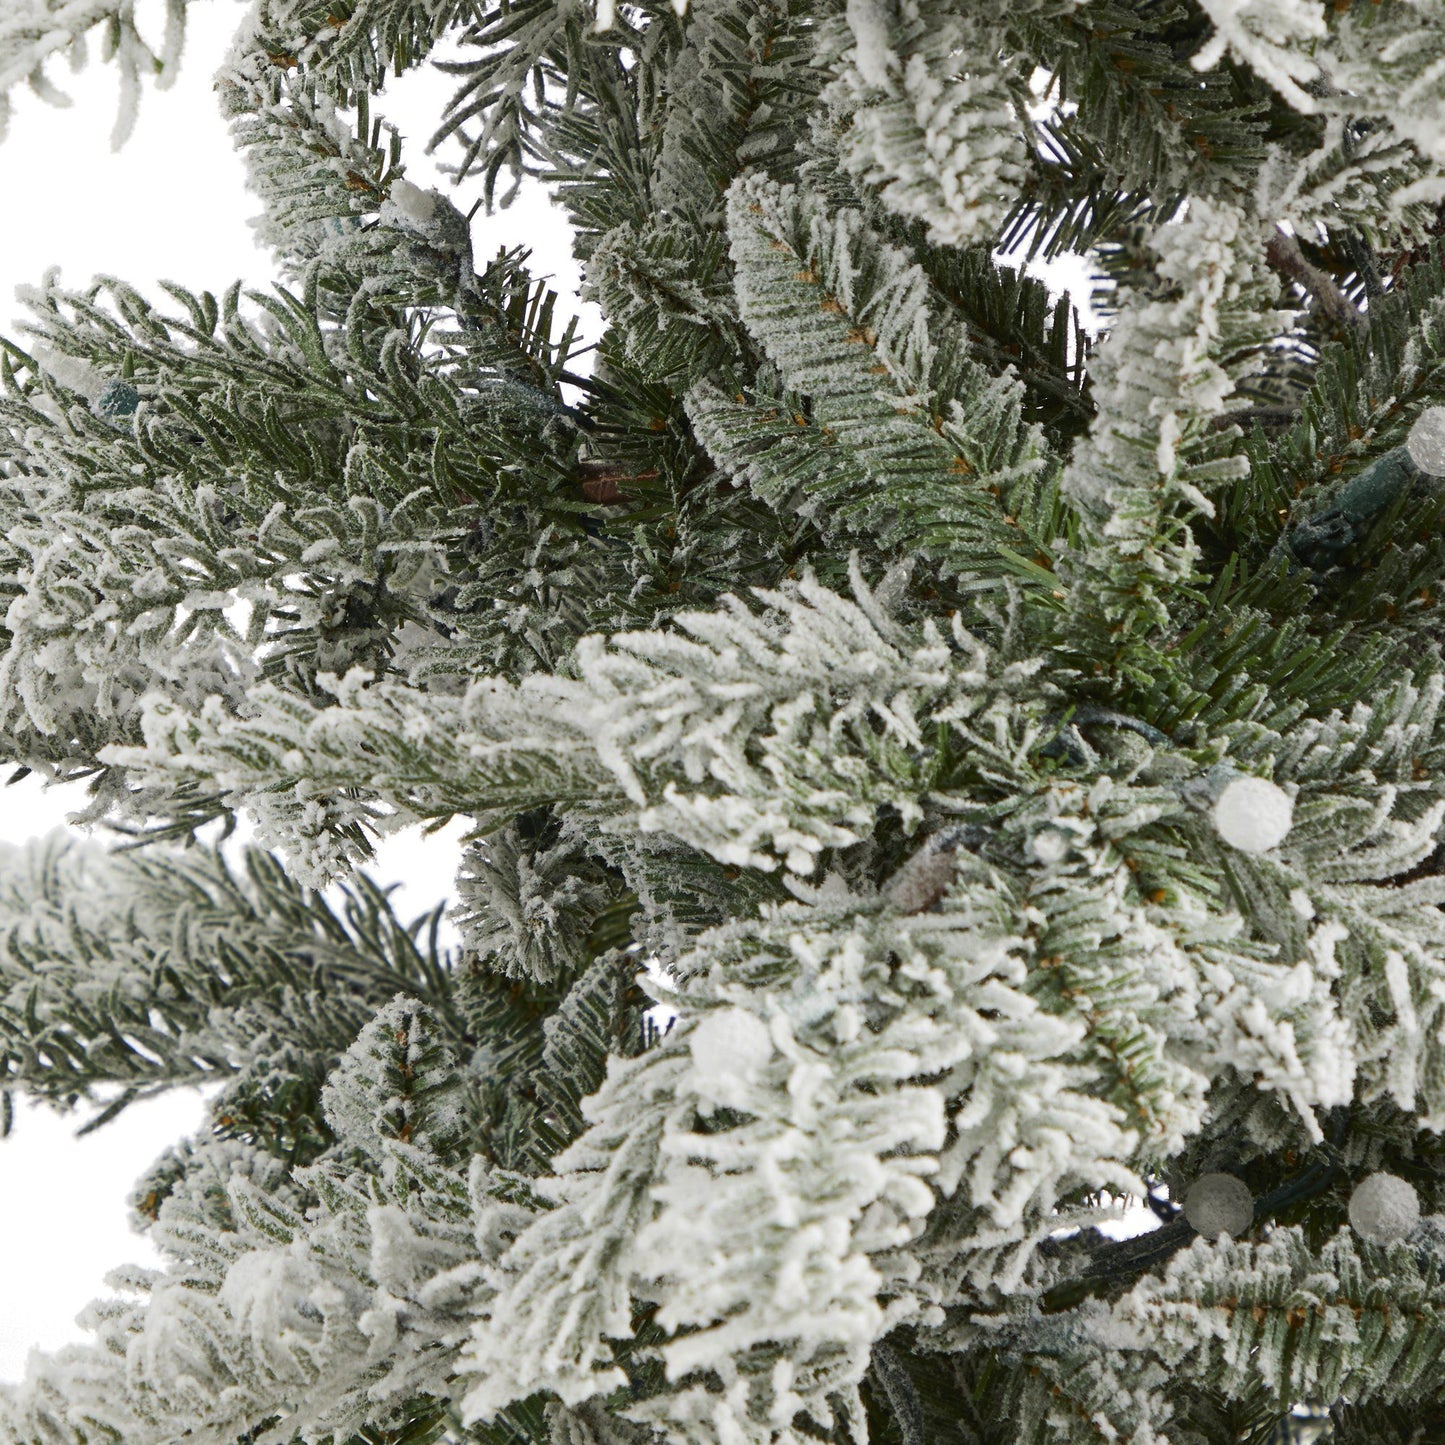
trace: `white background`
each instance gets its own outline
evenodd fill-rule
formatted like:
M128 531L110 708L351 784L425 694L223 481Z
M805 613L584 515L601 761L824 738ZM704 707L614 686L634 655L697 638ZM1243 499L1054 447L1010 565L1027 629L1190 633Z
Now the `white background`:
M167 92L146 87L135 132L119 155L109 149L117 92L115 75L97 64L77 76L55 73L76 104L60 111L20 94L11 135L0 152L7 220L0 251L0 331L19 340L23 310L11 294L16 286L37 283L49 266L60 266L63 283L80 288L97 274L114 274L164 303L155 281L165 279L218 294L235 279L260 287L272 277L270 258L253 246L247 219L257 211L210 88L242 8L225 0L191 5L190 29L179 81ZM83 1141L71 1137L81 1119L20 1107L15 1135L0 1143L0 1380L19 1378L30 1346L48 1349L81 1337L73 1316L103 1289L104 1273L123 1262L155 1263L146 1241L127 1230L125 1200L132 1182L163 1148L201 1124L203 1100L187 1090L134 1108ZM474 251L480 264L504 244L531 246L537 274L550 274L564 298L575 294L578 276L568 250L568 227L536 187L507 211L473 222ZM458 826L431 840L405 835L388 842L373 872L381 881L403 883L401 911L408 919L441 899L455 871ZM451 81L422 71L393 84L373 110L401 128L410 179L423 186L447 184L422 152ZM56 826L83 800L74 789L41 790L32 780L0 791L0 839L18 842ZM1052 273L1081 293L1082 264L1070 258ZM479 191L465 186L455 199L466 212Z

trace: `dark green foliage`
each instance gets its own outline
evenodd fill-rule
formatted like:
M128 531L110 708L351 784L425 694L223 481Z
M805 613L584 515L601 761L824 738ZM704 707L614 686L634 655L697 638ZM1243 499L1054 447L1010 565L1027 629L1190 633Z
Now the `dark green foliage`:
M655 1036L644 1016L646 1001L634 981L638 966L633 960L610 951L599 956L570 986L505 979L490 971L480 959L464 963L457 990L467 1014L469 1033L478 1042L470 1064L482 1098L483 1119L477 1145L486 1157L502 1169L533 1174L544 1172L548 1159L581 1132L580 1102L600 1084L609 1055L634 1056Z
M1337 1404L1330 1410L1328 1427L1318 1439L1320 1445L1440 1445L1445 1439L1445 1418L1436 1402L1422 1407L1389 1407Z
M547 110L546 88L561 81L569 100L576 95L568 78L584 69L585 20L582 15L544 0L508 0L475 11L465 35L468 47L480 53L465 60L442 62L443 71L466 78L450 104L436 140L457 137L464 146L460 174L482 171L490 203L503 168L519 174L534 147L540 112Z
M1239 186L1261 161L1269 92L1243 69L1227 65L1198 74L1187 63L1208 37L1211 29L1203 14L1173 0L1138 0L1085 7L1062 18L1019 24L1021 37L1051 76L1049 96L1060 105L1042 129L1036 175L1004 233L1007 242L1027 237L1030 255L1087 250L1141 215L1166 219L1188 193L1213 194Z
M910 240L938 294L962 317L975 358L996 375L1015 368L1026 389L1025 417L1044 426L1062 452L1068 440L1084 432L1093 415L1087 388L1088 337L1068 296L1055 297L1041 280L998 262L981 248L963 250L925 246L916 234Z
M225 1077L246 1061L224 1097L236 1096L232 1127L283 1154L304 1148L316 1086L368 1017L400 988L434 1000L444 1018L454 1010L442 961L421 923L411 931L395 919L382 891L360 874L335 905L292 882L272 855L252 849L238 870L209 852L107 854L53 840L11 853L5 875L0 944L0 1030L6 1084L66 1106L92 1098L97 1085L124 1086L102 1119L145 1091Z
M254 19L257 49L268 48L273 60L293 65L299 63L319 77L340 100L377 90L389 70L399 74L424 60L435 43L469 13L469 5L448 0L298 0L263 0Z
M791 505L795 488L806 511L820 511L849 532L864 532L907 555L920 551L948 572L987 568L1000 549L1050 537L1052 518L1039 477L1048 466L1022 417L1018 389L968 360L963 330L953 315L931 316L925 279L906 254L885 244L856 216L828 218L817 196L755 185L734 195L730 216L740 313L798 402L773 394L729 406L724 395L700 390L693 403L694 424L703 427L715 456L779 508ZM806 432L795 447L790 424Z
M408 1145L448 1163L466 1155L473 1131L468 1116L466 1084L453 1051L429 1009L400 993L363 1027L337 1068L332 1070L322 1091L322 1109L339 1147L376 1160L384 1154L387 1140Z

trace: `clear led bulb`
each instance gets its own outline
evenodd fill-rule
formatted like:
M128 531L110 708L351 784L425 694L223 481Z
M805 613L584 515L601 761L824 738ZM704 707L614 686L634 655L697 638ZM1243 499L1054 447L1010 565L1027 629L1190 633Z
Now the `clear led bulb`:
M1185 1219L1200 1234L1212 1239L1226 1233L1235 1239L1248 1232L1253 1223L1254 1199L1247 1185L1234 1175L1217 1172L1203 1175L1190 1186L1184 1197L1183 1208Z
M1237 776L1226 783L1214 804L1212 818L1220 837L1231 846L1245 853L1264 853L1277 846L1288 834L1292 825L1293 799L1269 779L1251 776Z
M1445 407L1428 407L1414 423L1408 435L1405 445L1411 460L1421 471L1432 477L1445 478Z
M1358 1184L1352 1194L1349 1205L1349 1220L1356 1233L1371 1243L1383 1244L1405 1237L1419 1224L1421 1215L1418 1193L1409 1182L1395 1175L1381 1172L1372 1174Z

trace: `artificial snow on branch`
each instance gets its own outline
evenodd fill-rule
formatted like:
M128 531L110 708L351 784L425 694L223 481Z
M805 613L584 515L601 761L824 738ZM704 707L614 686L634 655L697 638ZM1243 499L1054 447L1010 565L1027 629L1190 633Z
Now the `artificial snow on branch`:
M122 840L0 850L0 1124L17 1094L100 1106L92 1127L157 1089L214 1081L206 1126L143 1169L130 1207L160 1266L116 1273L75 1344L0 1391L0 1445L703 1445L1421 1445L1438 1431L1445 1266L1445 288L1442 0L1324 6L1311 0L1032 0L990 9L954 1L256 0L217 82L285 285L261 292L34 287L24 334L0 344L0 762L92 788L82 819ZM420 182L403 139L375 113L390 78L432 59L458 82L431 138L457 181L548 185L602 324L535 276L521 247L484 259L466 202ZM0 94L107 26L128 83L175 58L146 50L130 6L27 1L0 19ZM465 833L446 903L407 925L360 867L385 835L451 820ZM1025 258L1076 266L1088 298L1054 295ZM242 820L262 845L229 862L202 841Z
M137 116L142 76L157 76L162 87L174 81L184 42L187 0L165 0L162 40L157 48L146 41L136 23L134 0L15 0L0 17L0 140L5 137L12 115L11 91L22 82L50 104L69 105L69 98L53 84L46 72L48 62L65 54L74 69L85 64L89 39L99 30L102 59L115 62L121 78L121 102L111 141L118 149L131 134Z

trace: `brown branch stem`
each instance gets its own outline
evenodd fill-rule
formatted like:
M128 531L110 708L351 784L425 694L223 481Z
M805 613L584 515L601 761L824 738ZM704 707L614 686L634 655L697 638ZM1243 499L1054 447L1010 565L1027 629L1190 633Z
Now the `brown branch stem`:
M1366 324L1366 317L1343 293L1332 276L1306 259L1296 235L1278 229L1266 244L1266 258L1271 266L1310 295L1323 315L1334 324L1349 327L1359 327Z

